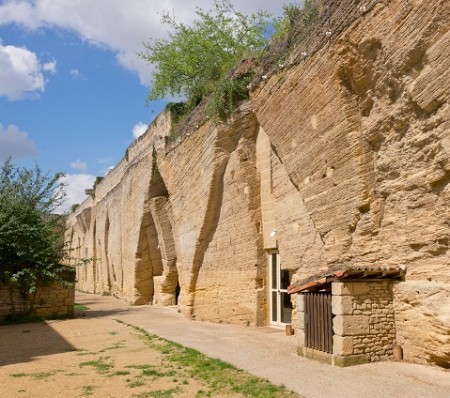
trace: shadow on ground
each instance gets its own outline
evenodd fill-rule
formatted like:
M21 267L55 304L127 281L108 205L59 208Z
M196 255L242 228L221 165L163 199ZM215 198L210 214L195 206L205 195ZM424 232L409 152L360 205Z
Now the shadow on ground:
M35 323L12 325L0 326L0 367L6 365L33 361L36 357L56 354L75 350L75 347L52 329L51 324L42 323Z
M87 309L80 311L75 309L75 317L82 317L93 318L104 317L108 317L126 313L132 309L138 307L134 307L122 300L111 296L91 295L77 291L75 300L77 304L87 307Z
M93 310L89 309L87 310L79 311L75 311L75 317L84 318L94 318L105 317L109 317L121 314L127 313L129 311L126 309L119 309L97 310Z

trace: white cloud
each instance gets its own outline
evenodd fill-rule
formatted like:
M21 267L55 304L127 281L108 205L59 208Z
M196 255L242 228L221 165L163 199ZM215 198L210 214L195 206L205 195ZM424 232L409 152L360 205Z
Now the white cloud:
M78 159L75 161L70 163L70 167L74 169L79 170L85 172L87 171L87 163L83 162L79 159Z
M33 142L28 136L27 132L19 130L17 126L13 125L9 125L5 128L0 122L0 160L4 160L10 157L14 158L29 157L35 155L37 152L36 146Z
M57 63L56 60L53 59L53 60L47 63L43 64L42 69L46 72L50 72L48 73L54 74L57 72L57 68L56 67Z
M10 100L17 100L32 96L44 91L45 87L45 78L43 72L56 73L56 60L42 65L35 54L24 47L17 47L10 45L4 46L0 40L0 96L5 96Z
M71 71L70 69L70 75L75 79L79 78L80 76L80 71L76 69L72 69Z
M102 158L98 160L97 161L98 164L105 164L110 163L113 159L114 158L110 156L108 157Z
M182 22L191 23L195 16L195 10L198 5L207 10L213 4L213 0L185 0L181 1L171 0L95 0L57 0L4 0L0 6L0 25L14 23L31 30L40 28L56 27L70 30L87 42L110 49L116 53L118 61L121 65L137 74L142 84L149 84L153 68L136 55L142 48L142 42L146 42L151 38L161 38L167 36L167 26L160 24L162 12L175 10L176 15ZM284 2L269 0L249 0L244 2L233 1L236 9L245 13L250 13L260 9L266 10L276 15L281 15Z
M132 132L135 139L139 137L145 133L148 127L147 125L142 123L143 122L139 122L139 123L133 126Z
M64 202L58 210L59 213L65 213L69 212L72 205L75 204L81 204L86 198L85 189L89 189L92 188L96 177L92 175L86 174L68 174L61 178L61 181L66 184L67 184L65 188L66 196Z

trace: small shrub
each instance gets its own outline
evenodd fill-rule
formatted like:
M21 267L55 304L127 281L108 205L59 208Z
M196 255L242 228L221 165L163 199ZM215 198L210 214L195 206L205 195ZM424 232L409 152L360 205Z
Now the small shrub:
M229 117L234 116L237 110L239 103L249 98L249 91L247 87L253 78L253 73L249 73L235 78L229 76L225 77L218 82L212 94L208 109L208 114L222 121L226 121Z

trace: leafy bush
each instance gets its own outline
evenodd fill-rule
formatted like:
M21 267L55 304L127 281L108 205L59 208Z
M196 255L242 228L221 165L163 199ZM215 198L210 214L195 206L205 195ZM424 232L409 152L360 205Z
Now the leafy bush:
M179 21L172 15L168 13L163 14L162 22L170 27L169 40L155 40L144 44L145 50L139 54L142 58L155 65L154 79L148 99L154 100L168 96L185 96L187 101L186 109L192 109L209 94L214 93L215 114L222 114L230 113L221 106L236 105L235 101L230 101L230 91L236 91L229 73L243 58L262 49L265 42L264 34L268 24L267 20L269 15L261 11L250 16L246 16L236 11L229 0L215 0L213 10L207 11L197 8L196 13L198 19L194 21L193 26L189 26ZM223 95L224 99L218 100ZM238 92L243 91L239 87Z
M0 280L16 287L27 293L34 293L38 284L56 280L64 281L67 276L68 267L60 265L64 255L64 216L51 214L61 203L64 197L63 184L60 180L61 174L57 174L52 177L43 173L37 165L32 169L15 167L8 159L0 168Z
M279 41L284 39L288 36L297 36L306 28L312 25L316 22L319 15L319 8L323 0L305 0L303 7L301 7L295 3L291 3L283 6L284 14L282 17L275 21L274 25L275 31L272 37L273 41Z

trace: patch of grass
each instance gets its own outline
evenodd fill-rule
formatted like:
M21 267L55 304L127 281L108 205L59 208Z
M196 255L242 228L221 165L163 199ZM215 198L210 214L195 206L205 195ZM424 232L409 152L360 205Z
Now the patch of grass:
M168 370L167 372L163 372L156 369L143 369L141 374L144 376L166 377L170 377L175 376L176 372L173 370Z
M35 380L41 380L46 379L62 371L58 370L53 370L55 371L43 372L39 372L32 375Z
M29 376L29 374L23 373L13 373L15 374L10 374L10 376L16 378L20 378Z
M43 380L48 378L58 373L63 372L62 370L54 370L52 371L45 372L31 373L16 373L9 375L12 377L17 378L30 377L34 379L35 380Z
M174 389L162 390L158 390L149 392L145 392L140 394L135 397L139 398L170 398L174 396L172 395L180 391L177 387Z
M170 377L177 375L175 368L188 377L180 384L189 384L189 377L199 381L205 388L197 392L197 397L208 396L214 396L218 393L225 394L240 394L248 397L259 398L299 398L298 394L288 390L283 385L277 386L272 384L266 380L258 378L230 364L219 359L212 359L193 349L184 347L179 344L149 334L141 328L126 324L141 333L141 337L148 346L161 353L165 354L166 371L161 368L157 369L149 365L129 365L130 368L142 369L141 376ZM151 397L155 395L145 395Z
M114 367L114 365L110 363L106 362L109 358L110 357L101 357L97 360L88 361L80 363L80 367L92 366L93 367L100 373L105 373L109 371L110 369Z
M108 377L121 376L125 375L129 375L131 373L128 371L124 370L120 370L109 374Z
M94 353L85 349L76 349L76 355L78 356L93 355Z
M140 378L136 378L135 380L130 380L127 386L130 388L134 388L143 386L147 383L145 381Z
M77 303L75 303L74 306L74 310L79 311L85 311L89 309L89 307L87 307L81 304Z
M201 389L202 390L198 390L195 396L195 398L211 397L212 392L210 391L205 391Z
M129 365L125 366L125 368L140 369L149 369L153 367L153 365L145 364L141 364L139 365Z
M116 343L111 346L107 347L100 351L98 352L104 352L108 350L113 350L123 348L124 348L127 346L125 345L126 341L124 340L122 340Z
M87 385L89 386L83 386L82 389L83 394L81 395L89 396L94 394L95 386Z

